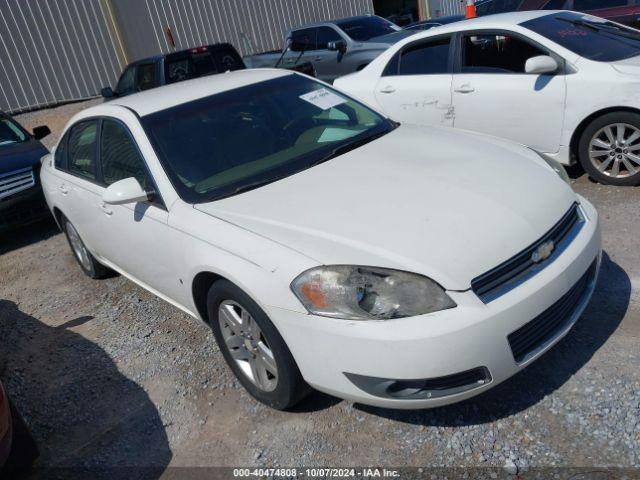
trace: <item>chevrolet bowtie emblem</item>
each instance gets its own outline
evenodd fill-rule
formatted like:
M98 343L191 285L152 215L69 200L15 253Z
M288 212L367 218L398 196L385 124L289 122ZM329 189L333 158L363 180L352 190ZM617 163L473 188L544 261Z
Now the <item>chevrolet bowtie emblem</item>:
M531 256L531 261L535 263L539 263L545 260L550 257L553 252L555 248L555 245L552 239L544 242L539 246L535 249Z

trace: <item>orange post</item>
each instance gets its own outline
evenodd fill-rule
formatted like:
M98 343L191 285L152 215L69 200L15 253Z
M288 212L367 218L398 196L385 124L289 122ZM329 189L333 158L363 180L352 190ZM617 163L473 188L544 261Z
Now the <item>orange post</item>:
M465 18L469 19L471 18L475 18L477 17L475 5L475 1L473 0L467 0L466 7Z

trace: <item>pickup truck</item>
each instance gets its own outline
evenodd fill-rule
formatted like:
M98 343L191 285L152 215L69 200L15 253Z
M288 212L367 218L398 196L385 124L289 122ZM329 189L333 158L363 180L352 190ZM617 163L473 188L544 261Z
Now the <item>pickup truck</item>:
M133 62L127 66L118 81L115 89L104 87L101 92L102 96L108 99L115 97L121 97L160 86L194 78L247 68L241 57L233 45L226 43L220 43L211 45L201 46L166 54L158 55ZM285 66L281 68L289 68L312 76L316 76L312 66L309 62L303 62L291 67Z
M309 24L290 30L285 37L285 45L282 51L273 51L244 57L244 61L248 68L283 67L290 68L302 62L311 62L319 79L331 82L340 76L359 71L390 46L400 40L416 32L406 31L389 21L377 16L369 15L350 17L332 21Z

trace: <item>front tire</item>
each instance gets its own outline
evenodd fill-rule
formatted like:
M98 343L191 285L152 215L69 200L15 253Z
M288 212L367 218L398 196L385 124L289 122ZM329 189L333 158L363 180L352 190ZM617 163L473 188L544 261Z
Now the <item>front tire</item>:
M257 400L275 409L284 410L291 408L303 398L310 389L303 379L295 362L286 344L264 311L247 295L233 284L225 280L218 280L209 290L207 302L208 316L215 338L228 365L245 389Z
M85 274L91 278L96 279L104 277L109 273L109 269L100 264L86 247L75 227L66 217L62 216L61 220L62 227L74 257Z
M603 184L622 186L634 186L640 184L640 114L629 112L613 112L597 118L589 124L580 137L578 152L579 161L591 178Z

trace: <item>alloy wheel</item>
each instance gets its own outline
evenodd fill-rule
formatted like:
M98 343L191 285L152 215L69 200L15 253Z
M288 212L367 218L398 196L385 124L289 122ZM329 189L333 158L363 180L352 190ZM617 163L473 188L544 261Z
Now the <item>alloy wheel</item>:
M590 141L589 146L589 159L596 169L603 174L615 178L624 178L640 173L640 129L632 125L624 123L614 123L606 126L597 131Z
M244 375L261 390L268 392L276 390L278 375L277 365L273 353L265 336L256 321L246 309L236 302L229 300L225 300L220 305L218 311L218 320L225 343L232 357Z
M91 261L89 257L89 253L75 228L71 223L67 222L66 225L66 229L67 235L73 251L79 261L83 267L87 270L91 270Z

